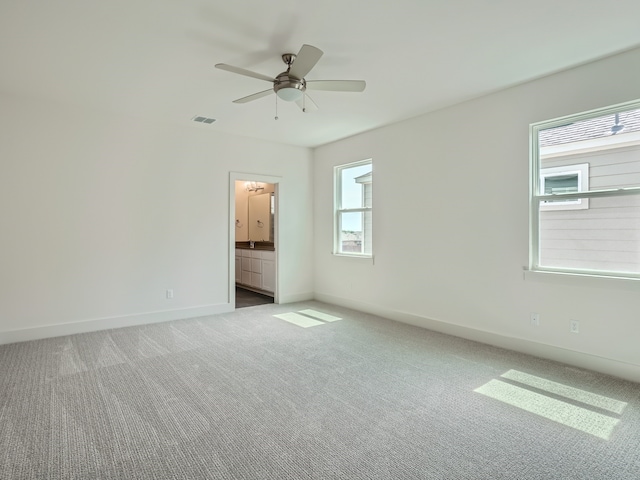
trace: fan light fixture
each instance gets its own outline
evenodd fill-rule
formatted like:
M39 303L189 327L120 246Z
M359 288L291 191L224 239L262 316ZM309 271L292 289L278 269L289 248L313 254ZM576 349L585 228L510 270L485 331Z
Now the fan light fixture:
M306 82L304 79L300 79L293 76L287 71L280 74L276 77L274 84L274 90L279 98L285 101L296 101L302 97L306 88Z
M302 91L294 87L285 87L280 89L276 92L279 98L285 101L295 101L301 98L303 94Z

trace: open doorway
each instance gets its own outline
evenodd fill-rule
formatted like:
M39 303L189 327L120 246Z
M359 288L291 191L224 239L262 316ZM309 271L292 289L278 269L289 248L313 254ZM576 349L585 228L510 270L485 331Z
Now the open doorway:
M231 196L230 201L230 217L232 221L230 227L230 244L231 248L229 301L236 308L272 303L278 303L278 247L278 177L232 173L230 185Z

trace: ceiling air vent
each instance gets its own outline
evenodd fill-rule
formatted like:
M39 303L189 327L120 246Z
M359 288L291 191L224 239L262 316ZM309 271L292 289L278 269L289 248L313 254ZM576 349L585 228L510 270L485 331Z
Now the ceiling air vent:
M215 122L216 120L217 119L200 116L197 116L193 118L193 121L206 124L211 124Z

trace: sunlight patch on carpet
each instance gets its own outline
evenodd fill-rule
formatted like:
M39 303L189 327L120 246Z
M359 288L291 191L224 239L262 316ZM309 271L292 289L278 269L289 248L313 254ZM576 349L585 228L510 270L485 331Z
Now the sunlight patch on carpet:
M619 423L619 419L578 406L496 379L493 379L484 385L474 390L476 392L561 424L603 439L608 440L615 426ZM535 388L541 388L542 383L538 382ZM557 384L552 388L557 388Z
M297 312L326 322L332 322L336 321L341 320L341 318L311 309L307 309Z
M609 411L620 415L628 404L605 396L568 386L529 374L515 370L510 370L500 376L502 377L552 393L589 405Z
M275 314L273 316L304 328L307 328L341 320L341 318L311 309L307 309L296 312L292 312L281 314Z
M294 312L279 314L273 315L273 316L291 323L304 328L307 328L324 324L322 322Z

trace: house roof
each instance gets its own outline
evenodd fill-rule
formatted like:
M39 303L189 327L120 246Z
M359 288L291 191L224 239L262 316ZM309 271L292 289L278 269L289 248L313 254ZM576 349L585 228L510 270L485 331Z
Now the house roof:
M372 171L366 173L354 178L355 183L371 183L372 179Z
M614 135L612 128L616 123L616 116L611 114L556 127L543 130L539 132L539 145L543 147L607 137ZM624 129L614 134L619 136L630 133L640 131L640 109L636 109L623 112L618 115L618 125L623 125Z

